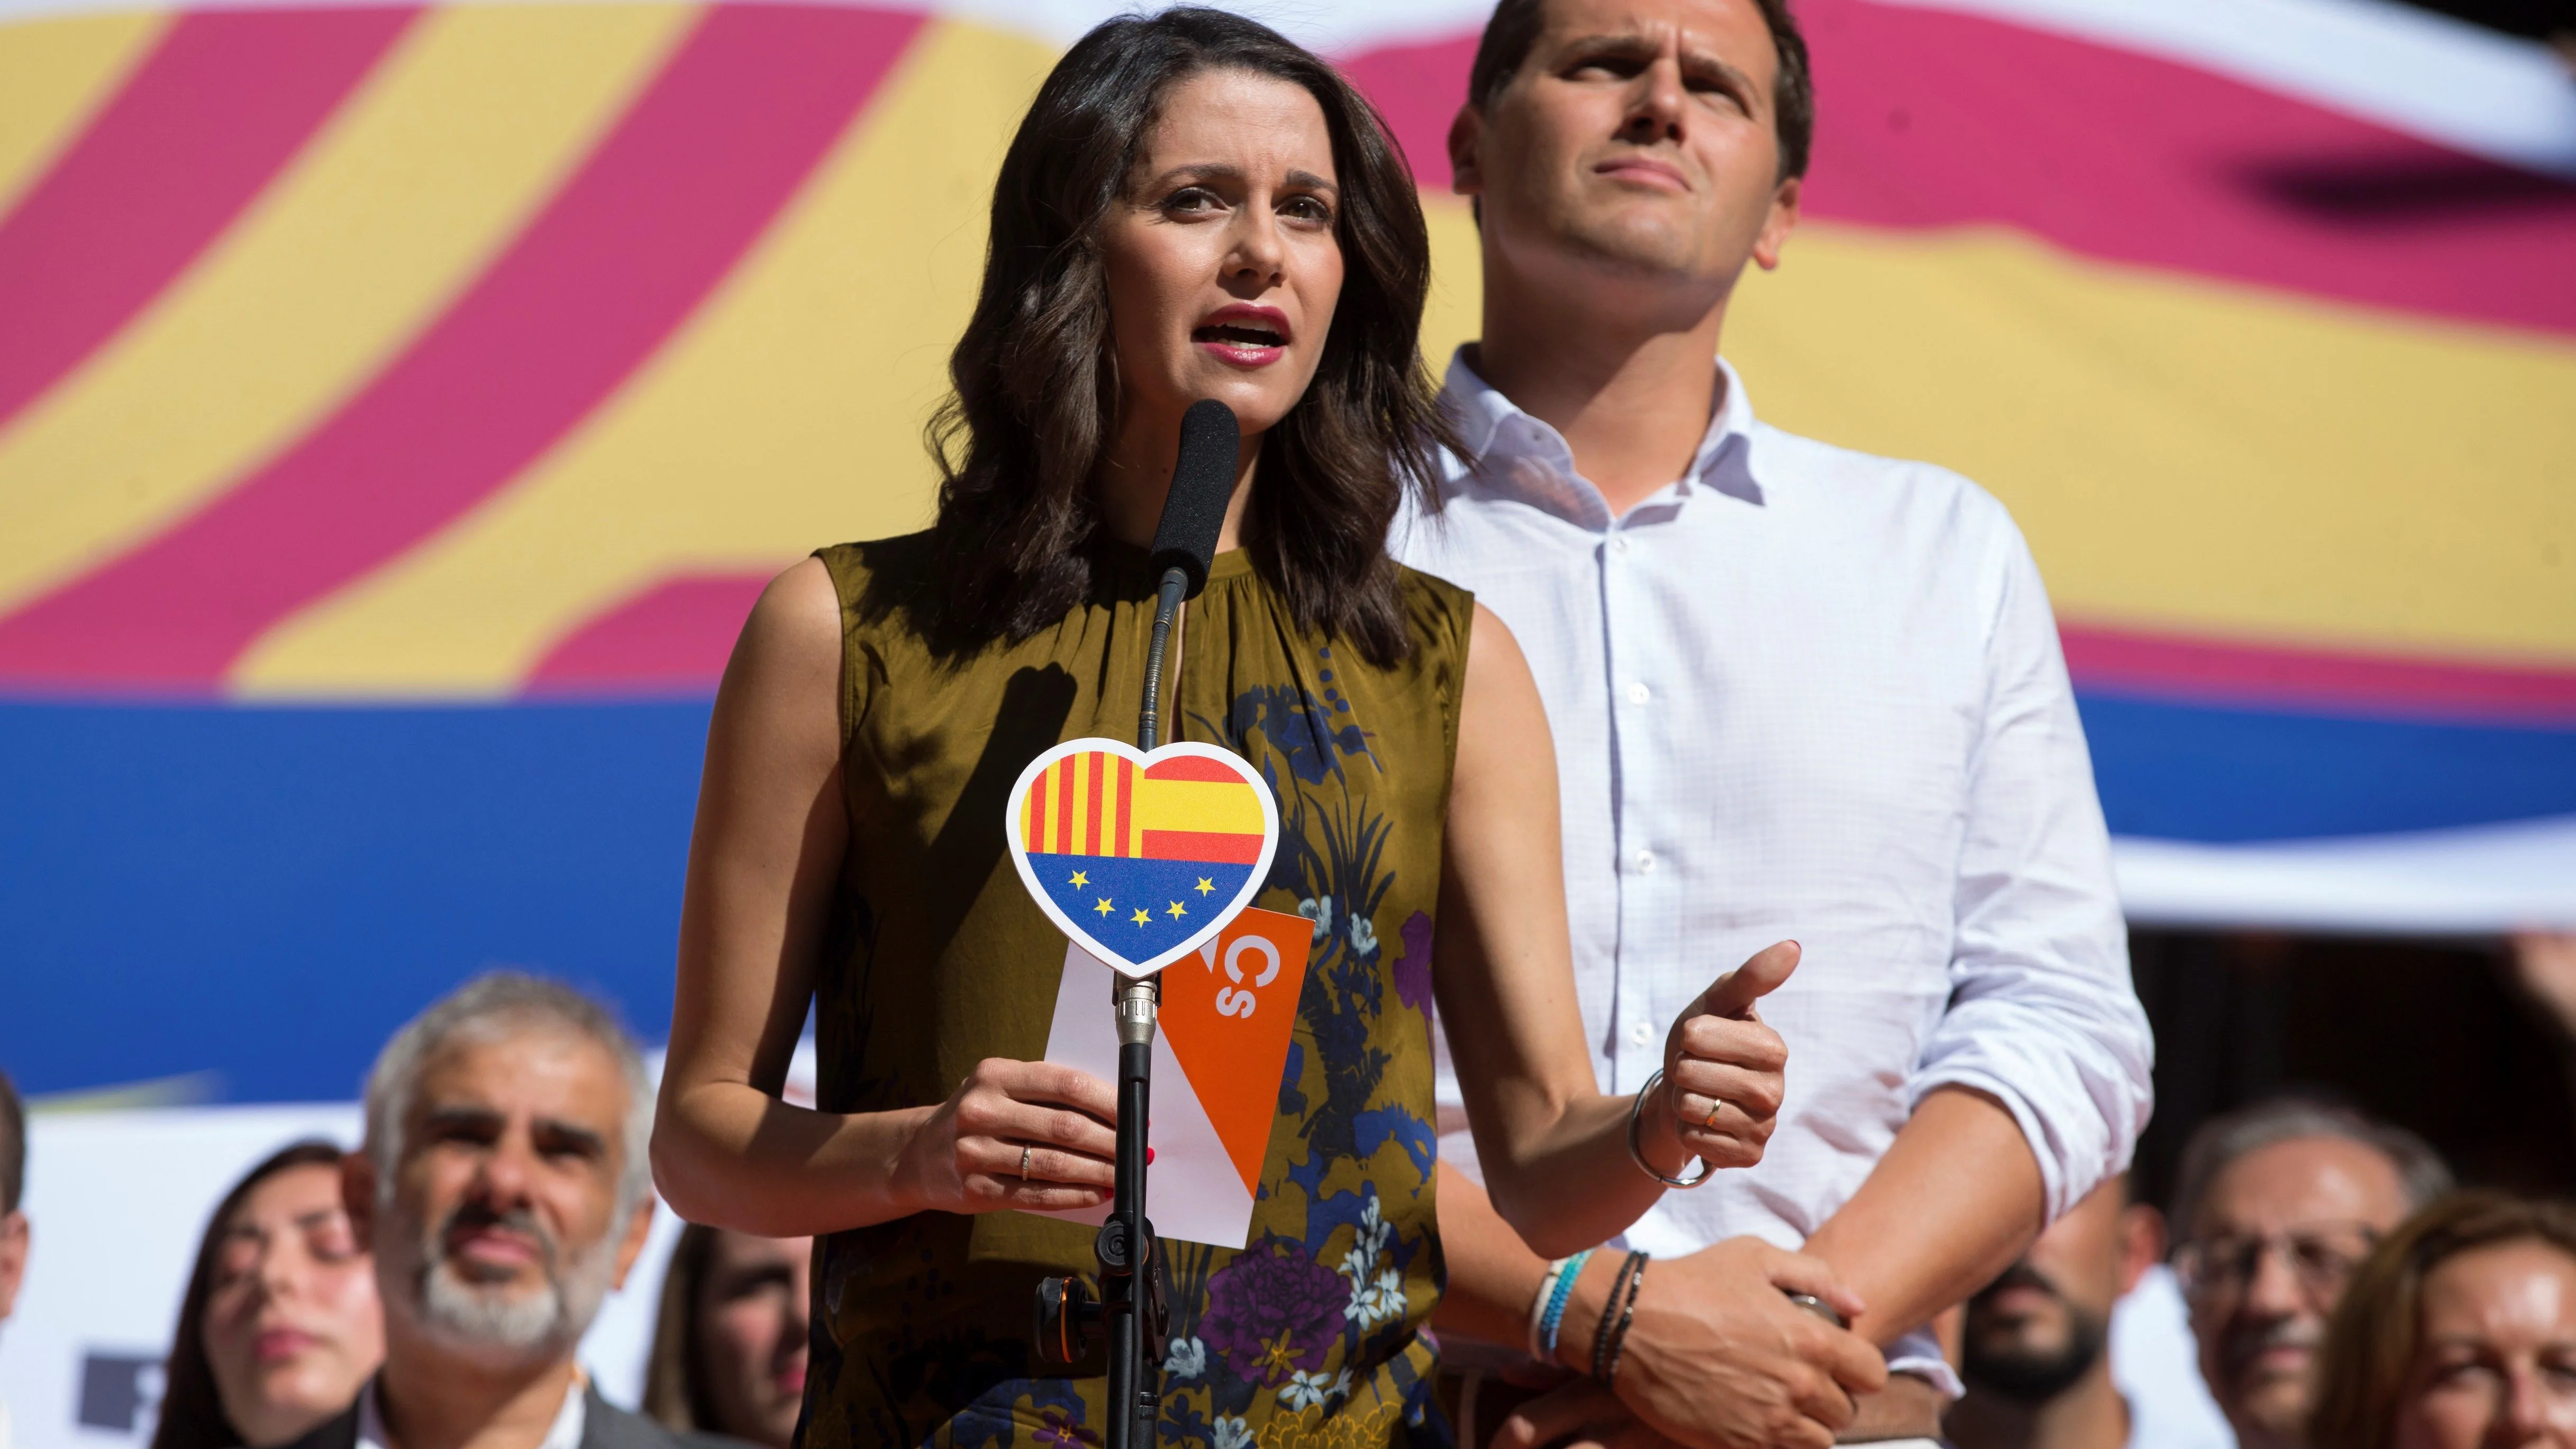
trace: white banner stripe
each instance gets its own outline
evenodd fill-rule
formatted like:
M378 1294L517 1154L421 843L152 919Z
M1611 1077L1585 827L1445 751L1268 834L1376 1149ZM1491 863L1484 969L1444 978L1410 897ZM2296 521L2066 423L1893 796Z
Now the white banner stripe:
M2124 908L2133 924L2188 927L2296 929L2367 933L2488 935L2520 929L2576 927L2576 815L2498 825L2382 836L2222 845L2135 838L2114 839L2115 866Z
M1978 14L2189 64L2454 149L2531 170L2576 178L2576 79L2549 47L2389 0L1877 0L1886 3Z

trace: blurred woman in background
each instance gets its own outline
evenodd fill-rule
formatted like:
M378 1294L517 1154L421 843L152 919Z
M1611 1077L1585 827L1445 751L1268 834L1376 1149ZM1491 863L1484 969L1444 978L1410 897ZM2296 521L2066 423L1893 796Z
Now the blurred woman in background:
M359 1247L341 1201L341 1148L313 1139L292 1144L259 1163L225 1196L212 1214L183 1299L168 1365L166 1393L152 1449L261 1449L293 1442L346 1408L383 1359L383 1333L371 1256Z
M2576 1207L2490 1192L2462 1192L2437 1200L2401 1225L2364 1260L2330 1322L2322 1358L2319 1397L2310 1438L2314 1449L2493 1449L2497 1446L2576 1446Z
M663 1283L643 1396L643 1413L676 1431L714 1433L777 1449L789 1449L800 1410L807 1368L811 1238L765 1238L692 1224L682 1234Z

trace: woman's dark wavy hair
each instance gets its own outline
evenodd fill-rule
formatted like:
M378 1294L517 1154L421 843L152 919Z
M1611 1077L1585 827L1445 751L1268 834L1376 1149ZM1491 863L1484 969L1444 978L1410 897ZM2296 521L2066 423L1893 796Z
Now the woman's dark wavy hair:
M307 1166L338 1167L344 1155L340 1147L318 1138L290 1143L250 1169L222 1198L208 1219L182 1301L165 1370L165 1392L150 1449L233 1449L246 1443L242 1432L233 1424L222 1406L205 1344L204 1322L226 1226L255 1188L284 1171Z
M1427 231L1408 168L1375 109L1328 64L1263 25L1218 10L1185 8L1106 22L1082 38L1050 72L1009 146L994 192L986 270L976 310L951 358L952 395L931 422L927 439L943 474L932 538L933 636L952 648L1033 635L1091 596L1093 550L1102 527L1091 484L1116 426L1119 398L1100 234L1111 208L1126 194L1164 100L1179 81L1213 70L1242 70L1295 83L1317 99L1333 142L1345 278L1317 371L1305 396L1263 440L1244 533L1256 569L1280 594L1297 625L1349 642L1374 663L1389 665L1409 653L1409 634L1385 537L1407 487L1431 505L1435 449L1451 441L1417 345L1430 272Z

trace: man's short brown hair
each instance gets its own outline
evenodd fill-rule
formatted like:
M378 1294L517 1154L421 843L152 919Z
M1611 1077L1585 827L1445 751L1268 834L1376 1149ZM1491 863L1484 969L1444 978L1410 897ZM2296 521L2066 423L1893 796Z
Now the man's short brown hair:
M20 1205L24 1190L26 1150L24 1109L20 1097L6 1071L0 1071L0 1218L16 1212Z
M1788 0L1752 0L1766 22L1777 56L1773 95L1781 179L1804 176L1809 162L1814 124L1813 82L1807 47ZM1482 112L1522 68L1545 25L1544 0L1499 0L1481 38L1469 77L1468 102Z

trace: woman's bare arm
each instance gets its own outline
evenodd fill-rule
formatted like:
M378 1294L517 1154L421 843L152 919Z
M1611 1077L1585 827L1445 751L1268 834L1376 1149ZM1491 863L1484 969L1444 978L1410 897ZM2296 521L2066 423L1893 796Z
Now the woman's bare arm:
M688 1220L777 1237L838 1231L930 1210L1089 1207L1107 1196L1115 1098L1095 1077L1050 1065L987 1060L941 1105L859 1115L827 1113L789 1105L778 1098L810 997L825 918L852 833L840 786L839 690L842 642L838 595L821 561L808 559L774 579L753 611L728 664L713 714L683 901L673 1031L651 1146L657 1186L672 1208ZM1022 1145L1036 1145L1029 1179L1017 1176Z
M1436 995L1495 1210L1539 1253L1568 1253L1615 1236L1651 1206L1664 1189L1629 1160L1626 1122L1631 1100L1599 1093L1583 1036L1569 952L1555 758L1545 714L1525 659L1500 619L1477 607L1449 808L1434 969ZM1780 1103L1785 1047L1753 1011L1753 1001L1785 979L1797 958L1793 945L1770 949L1722 979L1676 1023L1667 1044L1665 1082L1641 1111L1641 1145L1649 1162L1675 1176L1697 1155L1719 1168L1758 1162Z

